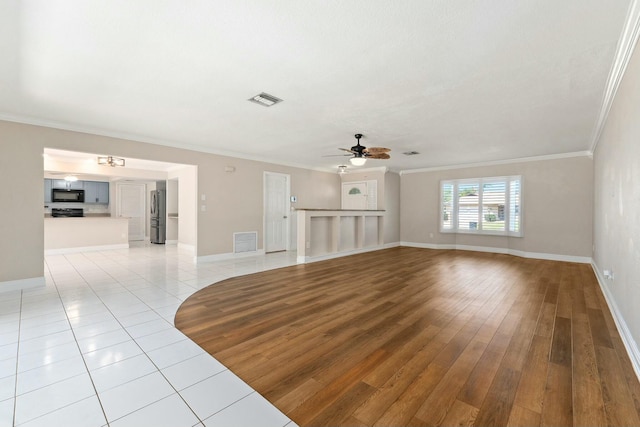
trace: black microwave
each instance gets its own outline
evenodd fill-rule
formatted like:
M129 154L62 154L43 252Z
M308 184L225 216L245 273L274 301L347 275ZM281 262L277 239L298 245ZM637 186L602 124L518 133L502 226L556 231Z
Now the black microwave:
M85 191L77 189L57 189L53 188L52 191L52 202L78 202L83 203L84 199Z

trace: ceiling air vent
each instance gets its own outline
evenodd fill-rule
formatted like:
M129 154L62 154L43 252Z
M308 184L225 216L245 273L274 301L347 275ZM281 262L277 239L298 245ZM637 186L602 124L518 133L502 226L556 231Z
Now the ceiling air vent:
M404 155L411 156L420 154L419 152L415 151L406 151L408 152L403 152Z
M282 101L283 100L263 92L249 99L249 101L253 102L266 107L270 107Z

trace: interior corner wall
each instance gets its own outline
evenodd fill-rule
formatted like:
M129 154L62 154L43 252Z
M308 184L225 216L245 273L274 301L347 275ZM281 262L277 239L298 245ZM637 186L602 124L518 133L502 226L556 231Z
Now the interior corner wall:
M619 87L594 154L595 171L594 176L595 199L594 206L594 263L599 279L614 315L619 324L621 333L637 369L640 362L640 357L637 344L640 339L640 239L640 54L637 45ZM613 277L609 278L604 277L604 270L613 271Z
M401 177L401 242L437 247L467 247L484 248L498 252L516 252L553 257L578 257L590 260L592 252L593 161L589 156L563 158L445 170L405 173ZM515 237L446 233L439 232L439 188L441 180L500 176L523 175L523 201L522 205L523 237Z

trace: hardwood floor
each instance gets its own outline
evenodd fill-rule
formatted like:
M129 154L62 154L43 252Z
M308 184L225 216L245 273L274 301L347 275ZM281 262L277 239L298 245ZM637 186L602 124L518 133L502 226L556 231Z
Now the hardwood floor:
M176 315L176 326L253 387L299 425L412 425L532 426L537 425L640 425L640 387L590 265L527 259L497 254L405 248L392 249L291 267L230 279L204 289L187 299Z

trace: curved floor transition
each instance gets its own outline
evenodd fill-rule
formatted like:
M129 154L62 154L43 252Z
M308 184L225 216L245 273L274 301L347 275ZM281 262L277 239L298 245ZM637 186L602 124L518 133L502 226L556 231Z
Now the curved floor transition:
M185 301L176 314L177 327L300 425L505 425L509 423L570 425L605 424L639 424L639 415L631 396L640 396L640 388L590 265L528 259L496 254L404 248L395 248L232 278L200 290Z

